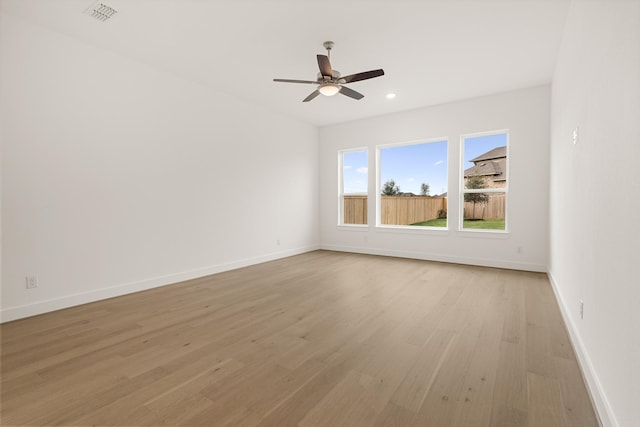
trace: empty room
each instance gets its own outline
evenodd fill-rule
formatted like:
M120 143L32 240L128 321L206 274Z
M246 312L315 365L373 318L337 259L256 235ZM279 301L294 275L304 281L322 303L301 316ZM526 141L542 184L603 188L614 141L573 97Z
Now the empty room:
M640 427L640 283L640 173L640 0L223 1L219 0L0 0L0 165L1 169L0 426L207 426Z

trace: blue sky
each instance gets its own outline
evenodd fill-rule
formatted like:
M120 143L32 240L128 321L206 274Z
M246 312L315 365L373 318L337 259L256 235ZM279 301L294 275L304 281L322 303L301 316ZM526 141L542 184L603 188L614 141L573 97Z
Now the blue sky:
M381 186L391 178L399 186L401 192L409 192L419 195L422 182L430 185L430 195L437 195L447 191L447 141L439 141L435 142L381 148Z
M367 151L350 151L343 153L343 194L354 194L367 193L368 173L368 168Z
M438 141L434 142L381 148L381 185L390 179L394 180L402 192L411 192L415 194L420 194L420 186L424 182L430 185L430 195L437 195L447 191L447 141ZM368 160L366 151L349 151L343 153L343 194L366 194L368 179ZM467 161L495 148L506 145L506 134L493 135L464 138L464 170L472 165Z
M466 169L474 165L468 161L497 147L507 146L507 134L497 134L495 135L490 135L473 137L464 139L464 164L463 168Z

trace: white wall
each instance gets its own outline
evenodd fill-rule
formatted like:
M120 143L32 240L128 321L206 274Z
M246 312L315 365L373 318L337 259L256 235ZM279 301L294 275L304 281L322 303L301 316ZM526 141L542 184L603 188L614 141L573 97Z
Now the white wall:
M320 194L322 246L330 249L398 256L538 271L546 271L548 254L548 209L549 117L550 87L543 86L379 117L338 125L321 128L320 139ZM375 189L375 145L434 138L446 136L449 140L449 183L448 194L450 230L430 232L382 229L375 227L375 199L369 196L369 228L338 227L338 150L359 147L369 147L369 189ZM459 211L460 135L503 129L509 130L509 157L508 234L484 233L457 230Z
M586 377L604 426L639 426L640 376L640 300L638 290L640 286L640 229L638 225L640 210L640 6L638 1L574 1L571 7L552 85L550 250L549 271ZM578 126L578 143L574 146L571 133ZM579 315L579 300L584 300L584 320Z
M2 153L2 321L8 320L164 284L313 249L318 246L318 129L79 41L5 14L0 21ZM38 275L39 289L25 290L25 275Z

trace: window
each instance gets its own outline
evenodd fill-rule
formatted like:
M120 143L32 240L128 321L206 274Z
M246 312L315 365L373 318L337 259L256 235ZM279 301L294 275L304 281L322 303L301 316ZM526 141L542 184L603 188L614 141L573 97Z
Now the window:
M344 225L355 224L367 224L368 212L368 154L366 149L358 149L360 150L342 151L339 154L339 160L341 167L340 192L340 219L339 223Z
M431 141L383 146L379 148L379 195L378 224L380 225L447 228L447 157L448 141L439 139Z
M507 172L508 158L508 134L504 132L496 133L471 135L462 137L462 151L463 155L461 203L462 215L462 230L506 230L506 201L508 190L508 176Z

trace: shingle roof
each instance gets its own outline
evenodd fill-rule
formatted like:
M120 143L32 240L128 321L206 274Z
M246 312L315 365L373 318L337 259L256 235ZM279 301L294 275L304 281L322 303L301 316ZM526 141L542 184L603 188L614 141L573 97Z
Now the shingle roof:
M498 176L503 174L503 169L501 163L504 162L499 160L495 161L480 162L464 171L464 177L473 176Z
M464 171L464 177L475 176L480 176L491 177L492 181L506 181L506 146L501 147L497 147L469 161L474 163L474 165Z
M475 158L470 160L470 162L476 162L492 160L502 158L506 158L506 146L501 147L497 147Z

